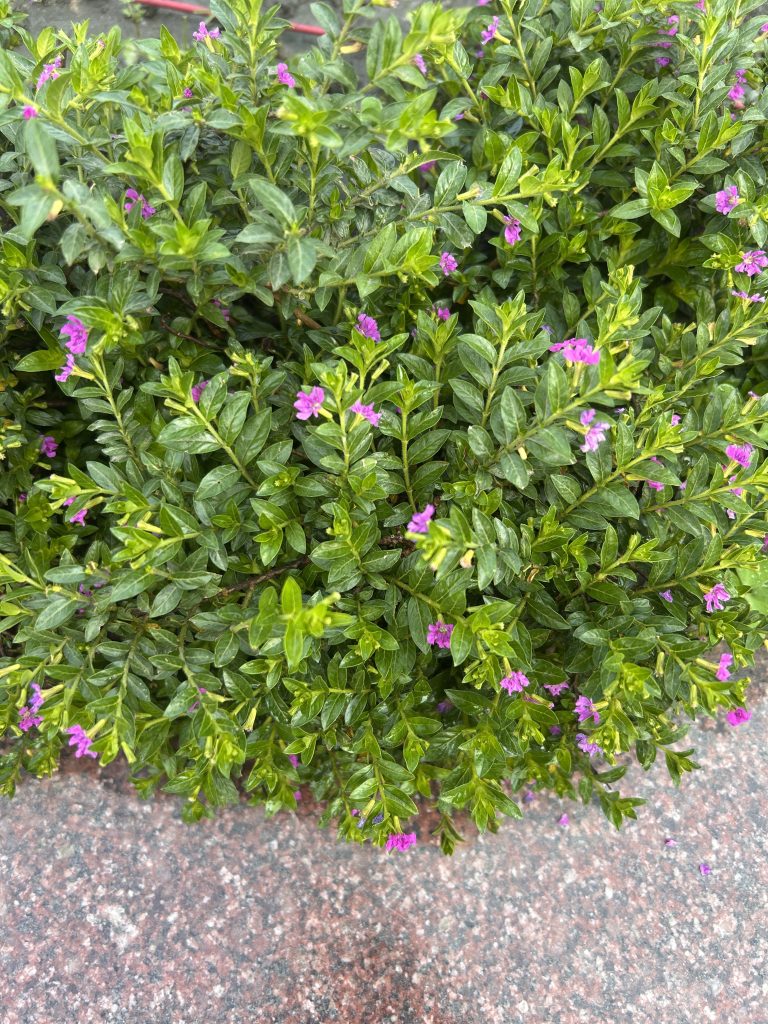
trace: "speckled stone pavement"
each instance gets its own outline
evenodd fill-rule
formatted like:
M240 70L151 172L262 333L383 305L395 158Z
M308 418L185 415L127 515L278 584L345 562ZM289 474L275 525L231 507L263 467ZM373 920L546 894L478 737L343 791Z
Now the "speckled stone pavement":
M14 802L0 801L0 1023L11 1024L533 1024L768 1024L768 813L766 809L768 705L764 684L753 686L754 718L736 729L719 722L693 732L702 769L676 793L660 765L646 776L637 768L633 792L653 801L622 833L616 833L595 807L570 806L571 827L559 828L560 801L542 796L527 806L525 821L508 823L497 837L469 838L452 860L442 856L425 828L415 849L389 855L379 849L338 845L332 833L319 831L303 805L302 814L265 821L260 810L241 805L195 827L180 823L175 797L143 803L134 794L119 763L103 769L67 758L62 772L48 781L26 780ZM709 863L712 874L702 878L699 864Z

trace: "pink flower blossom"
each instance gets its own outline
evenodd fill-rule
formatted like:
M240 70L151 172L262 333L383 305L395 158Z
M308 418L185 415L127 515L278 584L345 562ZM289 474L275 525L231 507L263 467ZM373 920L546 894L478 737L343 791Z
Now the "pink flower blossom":
M37 712L44 702L40 686L36 683L32 683L30 688L32 692L32 695L28 701L30 711Z
M202 41L208 38L214 39L219 38L221 33L219 28L215 28L211 30L208 29L204 21L201 21L197 31L193 32L193 38L197 41Z
M661 591L659 596L668 603L672 603L674 599L671 590L666 590L662 592Z
M130 188L126 190L126 201L124 207L125 211L129 212L138 201L140 203L142 219L147 219L156 213L156 209L147 202L142 194L138 193L136 189Z
M596 451L600 444L605 441L605 431L610 428L610 424L603 421L593 423L596 412L594 409L584 410L580 417L581 425L588 426L583 445L579 447L582 452Z
M437 162L436 160L430 160L432 161L427 161L419 165L419 170L425 173L431 170L436 166Z
M681 421L682 417L677 414L672 414L670 422L673 427L678 425Z
M23 107L23 119L28 120L38 117L38 111L34 106L28 105Z
M24 733L35 727L39 727L43 721L41 717L36 715L31 707L24 706L18 710L18 726Z
M67 316L65 325L60 328L60 336L69 338L65 345L69 352L76 355L85 353L87 345L89 332L84 323L77 317L71 315Z
M745 291L731 290L731 295L752 303L763 303L766 301L766 297L757 293L751 295Z
M42 72L38 78L36 87L38 91L47 81L59 78L59 70L63 63L63 55L58 55L53 62L44 65Z
M93 758L98 758L98 753L90 749L92 741L80 725L74 725L66 730L67 735L71 736L69 746L76 746L75 755L76 759L85 756Z
M743 707L739 707L730 711L726 714L726 718L729 724L734 727L747 722L751 719L752 714Z
M522 798L522 802L527 804L533 802L536 797L535 793L529 789L524 794Z
M679 16L673 15L667 18L667 24L672 27L667 29L661 28L657 31L661 34L670 36L674 36L678 33Z
M455 258L451 253L445 251L441 253L439 264L445 276L447 276L457 269L458 264Z
M504 236L507 243L511 246L515 245L519 241L521 237L522 226L519 220L510 216L504 216L504 222L505 226L504 231Z
M295 78L289 73L287 63L278 63L276 71L278 81L289 88L294 88L296 84Z
M749 467L752 454L754 450L752 446L748 444L740 445L731 444L726 447L726 455L732 460L745 468Z
M736 265L735 270L746 274L750 277L760 274L762 270L768 266L768 258L763 250L749 250L742 253L742 262Z
M299 767L299 759L298 755L294 754L288 754L288 758L293 767Z
M567 813L563 813L559 819L557 823L562 827L568 827L570 823L569 817Z
M737 186L727 186L724 190L718 191L715 196L715 209L721 214L726 215L737 206L740 200Z
M41 440L40 451L47 458L54 458L57 452L58 444L52 436L46 435Z
M544 689L554 696L558 696L569 689L569 685L567 681L556 684L544 684Z
M350 407L350 411L362 416L374 427L378 427L382 414L381 412L375 412L373 404L367 405L362 404L359 399Z
M711 867L706 863L701 863L699 866L699 870L702 876L706 876L711 874Z
M382 339L377 322L374 318L367 315L361 311L357 318L356 330L365 337L378 342Z
M549 347L549 351L554 352L562 351L566 362L573 363L582 363L590 365L595 365L599 363L600 355L584 338L573 338L553 344Z
M183 97L186 99L192 98L194 94L193 95L193 90L189 87L185 87L183 90Z
M427 75L428 70L427 65L422 55L419 53L412 58L412 62L418 69L423 75Z
M485 30L481 31L481 40L483 44L487 44L489 42L496 36L498 29L500 20L498 16L494 16Z
M577 745L581 751L589 755L590 756L601 755L605 752L598 744L590 742L588 736L582 733L577 733L576 736Z
M600 714L595 708L593 702L587 697L581 694L576 701L574 709L574 714L576 714L579 724L591 718L593 722L598 723L600 720Z
M428 625L427 639L427 643L433 646L445 649L450 648L451 635L454 629L454 625L445 623L440 621Z
M445 307L439 307L439 306L435 308L435 312L438 318L444 321L449 320L451 315L449 308Z
M294 404L294 408L297 409L297 419L302 420L306 420L310 418L319 416L323 401L325 397L324 390L319 387L314 387L308 394L302 391L298 391Z
M416 844L417 838L416 833L391 833L387 839L386 848L387 851L396 850L403 851Z
M204 391L208 386L210 382L207 380L203 380L192 386L190 392L192 399L195 403L199 403L199 402Z
M552 736L557 736L562 734L562 730L558 725L554 725L549 727L549 731Z
M87 509L84 508L74 514L69 520L70 523L75 523L79 525L84 525L85 518L87 514Z
M665 846L670 847L676 847L677 845L677 841L673 838L666 838L665 841Z
M231 314L229 308L225 306L217 297L212 300L213 305L221 312L223 318L227 323L231 318Z
M427 504L423 512L415 512L407 526L408 531L415 533L428 533L428 525L434 515L435 507L431 504Z
M522 692L524 688L530 686L530 681L525 674L519 671L513 671L509 676L501 679L500 683L500 687L504 689L511 694L514 692Z
M735 103L739 103L742 101L745 94L745 89L741 83L737 83L728 91L728 98L732 100Z
M764 23L760 28L760 34L764 34L768 33L768 23Z
M715 676L718 680L723 682L728 680L730 676L729 668L733 662L733 656L729 653L725 653L720 656L719 663Z
M65 364L61 368L57 374L55 374L55 380L59 382L66 382L75 367L75 357L71 353L66 356Z
M723 609L724 603L730 600L731 596L723 584L718 581L703 597L705 604L707 613L711 613L716 610L718 611Z
M660 67L667 67L670 63L670 58L664 56L660 56L655 59L656 64Z

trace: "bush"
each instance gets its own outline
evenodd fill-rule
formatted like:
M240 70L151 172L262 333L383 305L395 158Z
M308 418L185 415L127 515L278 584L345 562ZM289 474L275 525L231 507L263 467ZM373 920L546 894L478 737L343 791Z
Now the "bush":
M749 607L747 573L762 561L767 495L764 301L766 100L761 79L766 38L751 3L676 4L674 15L652 3L522 2L452 10L428 3L411 14L409 33L356 0L346 0L343 20L324 3L312 7L327 36L288 66L275 55L284 24L255 0L231 0L187 50L170 37L122 43L118 32L22 35L26 52L0 53L2 272L2 438L0 733L6 735L0 782L11 795L20 771L52 772L66 743L106 764L123 752L141 795L160 787L184 797L188 820L239 799L239 786L269 813L292 807L307 784L343 838L383 844L425 806L436 805L443 850L459 839L453 813L466 808L481 831L521 812L511 796L530 784L599 804L617 826L640 802L617 791L630 752L648 769L661 751L674 778L697 766L679 745L687 719L725 709L739 722L747 679L733 678L762 643L767 615Z

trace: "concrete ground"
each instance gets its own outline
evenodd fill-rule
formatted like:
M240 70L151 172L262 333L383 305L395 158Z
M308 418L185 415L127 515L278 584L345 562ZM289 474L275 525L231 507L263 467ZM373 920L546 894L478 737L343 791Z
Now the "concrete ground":
M722 722L696 727L692 736L702 768L676 792L660 766L647 775L635 768L626 791L650 799L639 820L617 834L596 807L566 806L545 795L526 805L524 821L507 823L498 836L469 836L452 860L443 857L423 824L417 846L402 854L337 844L333 832L317 830L306 793L301 814L265 820L260 810L243 805L226 810L215 822L184 826L175 797L140 802L117 762L104 770L66 758L62 771L50 780L26 780L14 802L0 801L0 1022L6 1024L387 1024L768 1024L768 813L766 809L768 704L764 683L752 685L753 720L735 729ZM569 828L557 825L563 809L571 815Z

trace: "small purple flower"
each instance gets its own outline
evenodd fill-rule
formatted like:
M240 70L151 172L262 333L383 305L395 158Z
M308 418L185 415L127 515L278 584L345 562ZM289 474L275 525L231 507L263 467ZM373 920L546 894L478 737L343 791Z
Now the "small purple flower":
M92 741L80 725L75 725L66 730L67 735L71 736L69 746L76 746L75 755L76 759L85 756L93 758L98 758L98 753L90 749Z
M498 29L500 20L498 16L494 16L485 30L481 31L481 40L483 44L487 44L489 42L496 36Z
M407 527L408 531L415 533L427 533L429 524L435 512L435 507L431 504L427 504L422 512L416 512L412 517Z
M44 698L41 692L41 687L36 683L32 683L31 686L32 695L28 702L30 710L34 712L37 712L44 702Z
M41 717L34 714L34 709L24 706L18 710L18 726L24 733L35 727L39 727L43 721Z
M590 756L601 755L605 752L603 750L599 745L590 742L588 736L582 733L577 733L575 739L580 750Z
M378 427L380 419L383 414L375 412L373 404L367 405L362 404L359 399L350 407L350 411L362 416L374 427Z
M735 445L731 444L726 447L726 455L732 460L745 468L749 467L751 458L754 450L752 446L748 444L740 445Z
M290 762L294 767L298 767L299 763L299 759L298 755L294 754L287 755Z
M569 817L567 813L563 813L559 819L557 823L562 827L568 827L570 823Z
M446 649L450 648L450 642L452 633L454 629L454 625L444 623L439 621L428 625L427 640L428 644L441 648Z
M662 592L661 591L659 596L665 601L669 603L672 603L674 599L671 590L666 590Z
M706 606L706 612L711 613L716 610L718 611L723 609L724 603L730 600L731 596L723 584L718 582L714 585L710 591L705 594L703 598Z
M84 508L74 514L69 520L70 523L75 523L79 525L84 525L88 509Z
M73 354L69 353L66 357L65 363L55 375L54 379L59 382L66 382L75 367L75 359Z
M440 702L436 705L436 709L439 714L443 714L448 713L453 707L452 701L445 700Z
M276 71L278 81L289 88L294 88L296 84L295 78L289 73L287 63L278 63Z
M766 297L757 293L751 295L745 291L731 290L731 295L752 303L763 303L766 301Z
M504 222L505 226L504 231L505 240L510 246L514 246L520 239L522 229L521 222L515 218L510 216L504 216Z
M34 106L28 105L23 107L23 116L25 120L29 120L38 117L38 111Z
M197 31L193 32L193 38L197 41L202 41L208 38L214 39L219 38L221 33L219 27L209 31L204 21L201 21Z
M672 414L670 422L673 427L678 425L681 421L682 417L677 414Z
M387 851L396 850L403 851L416 844L417 838L415 833L409 833L405 834L399 833L391 833L387 839L386 848Z
M200 701L198 700L193 703L187 710L187 713L191 713L197 710L200 706ZM208 692L206 688L198 687L197 689L200 694L204 694Z
M436 160L430 160L432 161L427 161L419 165L419 170L425 173L432 170L436 166L437 162Z
M572 338L549 346L549 351L554 352L562 351L566 362L573 363L582 363L590 365L595 365L599 363L600 357L600 353L591 346L585 338Z
M671 26L669 29L660 28L658 32L665 35L674 36L678 33L679 16L673 15L667 18L667 24Z
M763 539L761 547L761 552L764 553L768 552L768 534L766 534ZM20 498L21 501L21 495Z
M750 250L742 252L742 262L736 265L735 270L746 274L750 277L760 274L762 270L768 266L768 258L763 250Z
M598 723L600 720L600 714L595 708L593 702L587 697L581 694L576 701L574 709L574 714L576 714L579 724L591 718L593 722Z
M702 876L706 876L711 874L711 867L706 863L701 863L699 866L699 870Z
M665 841L665 846L668 847L675 847L678 845L676 840L673 838L666 838Z
M189 99L193 97L193 90L189 87L185 87L183 90L183 96L185 99Z
M310 418L319 416L320 412L325 396L324 390L319 387L314 387L308 394L302 391L297 392L296 400L293 404L295 409L297 409L297 419L302 420L306 420Z
M362 312L357 316L356 330L365 337L377 342L381 340L380 331L376 320Z
M720 656L719 663L715 676L718 680L723 682L728 680L730 677L730 673L729 669L733 662L733 656L729 653L725 653Z
M584 410L580 417L581 424L588 427L583 444L579 449L583 452L596 451L600 444L605 441L605 431L610 428L610 424L603 421L593 423L596 412L594 409Z
M435 308L435 312L438 318L444 321L449 320L451 315L450 309L446 307L441 307L439 306Z
M530 789L524 793L522 798L522 802L527 804L532 802L536 799L536 794Z
M567 681L556 684L544 684L544 688L553 696L558 696L569 689L569 685Z
M192 386L190 392L192 399L195 403L199 403L199 402L204 391L208 386L210 382L207 380L203 380Z
M225 306L217 297L212 300L213 305L220 311L222 316L225 321L229 322L231 316L229 308Z
M131 188L126 190L126 201L124 207L125 211L129 212L138 201L140 203L142 219L147 219L156 213L156 209L149 204L143 195L137 192L137 190Z
M768 23L764 23L760 28L760 34L764 34L768 33ZM702 3L705 0L701 0Z
M737 186L727 186L724 190L718 191L715 196L715 209L721 214L726 215L732 211L739 203L740 199Z
M41 439L40 450L43 455L47 458L54 458L57 452L58 444L52 436L46 435Z
M457 269L458 264L455 258L451 253L445 251L441 253L439 263L440 267L446 277L447 276Z
M60 328L60 336L70 338L65 344L65 346L71 354L76 355L85 353L87 345L89 333L84 323L77 317L71 315L67 317L65 325Z
M549 727L549 731L552 736L558 736L562 734L562 730L558 725L554 725Z
M656 64L660 67L667 67L670 63L670 58L664 56L660 56L655 59Z
M743 707L739 707L730 711L726 714L726 718L729 724L734 727L747 722L751 719L752 714Z
M524 688L530 686L530 681L525 674L519 671L513 671L509 676L501 679L500 683L500 687L504 689L511 694L515 692L522 692Z
M45 64L41 73L37 81L37 91L48 81L59 78L59 69L63 63L63 59L62 55L58 55L52 63Z
M418 52L412 59L412 63L416 66L421 73L426 76L428 72L427 65L425 61L423 56Z

